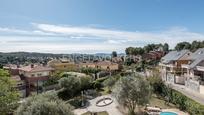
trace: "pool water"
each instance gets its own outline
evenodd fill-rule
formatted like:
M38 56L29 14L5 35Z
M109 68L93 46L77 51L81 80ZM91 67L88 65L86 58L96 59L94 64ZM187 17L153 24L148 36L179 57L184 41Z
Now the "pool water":
M178 114L171 112L161 112L160 115L178 115Z

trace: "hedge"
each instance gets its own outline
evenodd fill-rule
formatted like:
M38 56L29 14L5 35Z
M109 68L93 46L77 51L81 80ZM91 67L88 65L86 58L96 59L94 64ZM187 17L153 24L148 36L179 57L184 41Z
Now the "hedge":
M183 94L173 89L171 89L170 102L174 104L180 109L184 111L187 111L189 114L194 115L204 115L204 105L200 104L201 103L196 102L193 100L189 98Z
M160 77L154 76L152 78L151 76L148 80L153 88L153 92L163 97L168 97L169 100L166 101L170 101L168 102L175 104L177 107L183 111L185 111L189 113L191 115L204 115L204 105L201 104L195 101L181 93L175 90L170 88L171 87L166 86L164 82L162 81Z

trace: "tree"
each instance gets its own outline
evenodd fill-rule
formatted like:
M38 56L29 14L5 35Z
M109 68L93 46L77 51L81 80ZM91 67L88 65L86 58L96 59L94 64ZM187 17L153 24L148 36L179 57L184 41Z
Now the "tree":
M167 52L169 51L169 45L166 43L164 43L163 48L164 51Z
M141 77L137 75L138 76L128 76L120 78L120 80L115 84L115 88L113 90L113 95L115 96L119 103L128 108L129 112L130 115L134 115L135 113L134 111L136 107L141 106L148 103L150 96L150 86L147 81L146 81Z
M117 52L115 51L112 52L112 57L117 57Z
M65 93L69 95L66 96L71 97L76 93L76 92L80 90L80 85L79 78L74 76L68 76L70 77L65 77L60 79L59 82L60 87L63 88L63 92L67 92Z
M182 42L178 43L175 47L175 49L179 51L185 49L191 49L191 44L188 42Z
M15 86L15 82L11 80L8 72L4 70L0 69L0 113L3 115L7 114L11 112L17 107L17 103L19 99L19 95L17 91L14 87Z
M73 107L69 104L64 101L61 100L57 97L56 92L52 92L50 93L46 93L27 98L20 106L17 110L16 113L16 115L74 115L72 111Z
M83 90L87 89L91 87L92 79L90 76L81 76L79 77L80 83L80 89Z
M111 90L111 89L115 84L117 81L119 77L122 77L120 76L112 76L110 77L103 82L103 85L108 87L109 90Z
M197 41L193 41L191 45L191 50L194 51L198 49L198 48L202 48L204 44L202 44L202 42Z
M126 51L126 55L132 55L134 51L134 48L132 47L128 47L127 49L126 47L125 53Z
M81 72L87 74L95 74L101 71L101 69L88 67L89 68L83 68L85 67L81 68Z

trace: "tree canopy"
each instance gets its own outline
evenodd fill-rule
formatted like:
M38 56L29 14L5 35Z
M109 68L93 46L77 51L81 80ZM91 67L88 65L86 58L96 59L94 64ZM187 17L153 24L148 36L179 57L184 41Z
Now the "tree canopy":
M112 52L112 57L117 57L117 52L115 51Z
M169 51L169 45L166 43L164 43L163 48L164 51L167 52Z
M204 48L204 41L192 41L194 42L189 43L191 42L181 42L177 43L176 47L175 45L175 50L179 50L177 51L181 50L186 49L193 51L195 51L199 48Z
M16 115L74 115L72 111L73 107L69 104L64 101L60 100L57 96L55 92L48 92L50 93L45 93L38 95L33 96L26 99L25 102L23 102L17 110L16 113Z
M15 82L11 80L8 72L4 70L0 69L0 113L3 114L3 115L13 111L17 106L17 103L19 99L19 95L17 91L14 87L15 86Z
M158 50L160 48L164 48L162 49L168 50L168 45L166 42L163 46L163 44L149 44L143 47L130 47L126 48L125 52L126 52L127 55L141 55L145 53L147 53L154 50Z
M130 115L134 115L135 113L134 111L137 106L143 105L148 103L150 96L150 91L151 89L149 83L141 77L137 75L138 76L129 76L123 77L115 84L115 88L113 90L113 95L115 96L119 103L128 108L129 112Z

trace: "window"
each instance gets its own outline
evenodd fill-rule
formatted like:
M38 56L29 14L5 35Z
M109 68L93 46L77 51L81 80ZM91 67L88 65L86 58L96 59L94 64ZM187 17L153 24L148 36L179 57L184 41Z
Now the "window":
M42 74L40 73L38 73L37 76L42 76Z
M31 74L31 77L34 77L35 75L36 74Z

